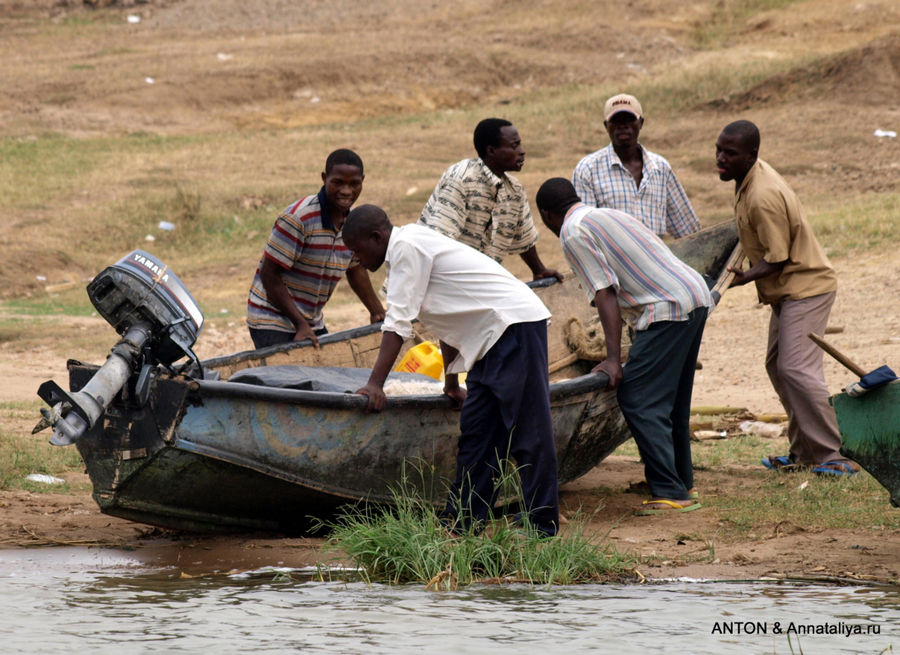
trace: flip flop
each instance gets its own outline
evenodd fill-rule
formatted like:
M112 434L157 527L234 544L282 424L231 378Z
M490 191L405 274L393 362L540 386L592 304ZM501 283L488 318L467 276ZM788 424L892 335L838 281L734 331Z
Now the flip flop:
M792 461L790 456L769 456L762 458L761 462L767 469L782 472L794 472L800 470L801 466Z
M625 493L647 493L650 491L649 486L645 479L640 481L630 483ZM695 500L699 499L699 494L693 487L688 491L690 499Z
M853 469L847 462L841 461L828 461L820 464L811 468L812 472L818 475L833 476L854 476L858 471Z
M665 499L657 499L653 500L647 500L642 502L642 508L639 508L633 513L637 516L644 516L686 512L693 511L702 507L700 503L695 501L683 506L682 502ZM646 508L649 505L661 505L665 507L656 509Z

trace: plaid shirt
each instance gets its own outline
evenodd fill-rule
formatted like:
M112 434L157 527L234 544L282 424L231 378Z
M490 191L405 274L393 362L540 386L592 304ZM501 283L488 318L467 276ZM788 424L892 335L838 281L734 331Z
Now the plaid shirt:
M700 230L700 224L682 186L679 182L666 159L641 147L643 155L643 174L640 186L636 187L634 177L623 164L611 145L583 158L575 168L572 181L579 198L589 206L610 208L625 212L639 219L656 234L662 235L667 232L677 238Z
M498 261L511 254L521 254L536 244L538 236L523 185L516 179L506 174L499 178L478 157L458 162L445 171L424 208L418 222L479 251Z
M300 199L284 210L277 218L264 250L263 257L275 263L281 270L282 279L296 307L314 330L324 328L322 310L338 283L352 263L352 253L343 243L341 233L335 230L327 209L324 187L316 194ZM260 272L261 260L249 291L247 325L252 328L294 333L297 329L290 320L268 301Z

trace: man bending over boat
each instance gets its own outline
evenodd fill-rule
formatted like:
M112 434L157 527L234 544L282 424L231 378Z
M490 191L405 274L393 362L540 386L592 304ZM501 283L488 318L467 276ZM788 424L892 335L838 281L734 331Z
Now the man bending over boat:
M369 311L372 323L384 319L384 310L376 295L366 271L353 260L350 251L343 243L341 230L349 210L360 194L364 178L363 162L354 151L339 148L328 156L322 174L323 186L317 194L304 197L291 204L277 218L264 250L249 292L247 323L255 348L308 339L318 348L318 337L328 332L323 321L322 310L345 272L351 287Z
M639 515L692 511L701 506L694 498L689 421L694 372L711 297L702 276L673 255L660 238L638 220L619 210L586 207L580 200L571 182L560 177L547 180L538 191L536 201L545 225L560 238L564 254L597 309L607 346L607 356L593 370L609 375L609 389L617 389L618 402L639 449L652 497L634 511ZM621 326L623 315L635 331L625 367L620 358Z
M523 494L531 525L546 536L556 535L559 520L557 466L550 413L547 340L547 320L551 314L531 290L490 257L419 224L394 227L381 209L367 204L351 211L344 226L344 241L365 268L373 272L385 264L387 271L387 308L380 351L367 384L356 392L368 397L368 411L381 411L387 402L382 388L405 340L413 336L412 321L418 318L439 337L445 364L445 393L462 409L456 475L444 514L452 531L480 529L498 496L493 483L501 460L511 457L519 468ZM458 373L468 371L465 390L458 385Z

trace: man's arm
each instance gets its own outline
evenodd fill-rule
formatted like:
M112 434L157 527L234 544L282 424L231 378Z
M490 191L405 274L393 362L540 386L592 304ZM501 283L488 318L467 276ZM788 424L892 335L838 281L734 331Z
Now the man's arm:
M383 320L385 316L385 311L375 292L368 274L364 268L357 264L347 269L346 274L349 285L370 313L370 322L373 323Z
M583 203L594 208L598 206L598 202L594 187L589 163L583 159L574 169L572 181L576 193Z
M787 260L775 263L769 263L765 259L761 259L747 270L743 270L732 267L728 267L728 271L734 273L734 277L729 287L740 286L756 280L775 275L780 273L786 264Z
M466 398L467 392L459 386L458 378L458 374L454 373L448 373L447 368L452 361L458 356L458 350L440 340L440 347L444 363L445 379L444 394L451 398L454 403L454 409L461 409Z
M697 232L700 228L700 222L695 213L684 189L669 166L666 171L666 229L672 236L677 238Z
M564 276L556 270L545 267L539 257L535 246L533 246L519 255L532 272L534 280L554 277L563 282Z
M379 412L386 406L386 397L383 390L384 383L390 372L403 344L403 339L399 334L389 331L383 331L379 353L366 385L355 392L368 397L367 411Z
M305 318L298 310L281 276L281 270L279 266L264 256L260 270L260 276L268 301L293 323L296 331L293 340L297 341L309 338L316 349L320 347L316 336Z
M616 389L622 381L623 375L621 360L621 337L622 321L616 293L613 286L598 290L595 294L594 300L606 343L607 357L592 369L593 373L603 372L607 374L609 378L607 389Z

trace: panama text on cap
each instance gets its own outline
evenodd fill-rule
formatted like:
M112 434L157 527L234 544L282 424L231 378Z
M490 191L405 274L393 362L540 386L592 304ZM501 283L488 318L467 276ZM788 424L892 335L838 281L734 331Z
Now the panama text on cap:
M635 115L638 119L642 117L642 109L640 103L634 96L627 94L618 94L608 99L605 105L604 112L604 120L608 120L613 115L620 112L625 111Z

